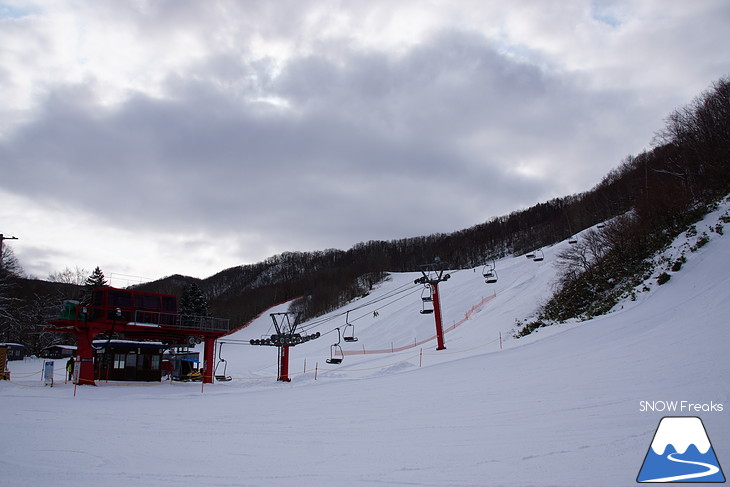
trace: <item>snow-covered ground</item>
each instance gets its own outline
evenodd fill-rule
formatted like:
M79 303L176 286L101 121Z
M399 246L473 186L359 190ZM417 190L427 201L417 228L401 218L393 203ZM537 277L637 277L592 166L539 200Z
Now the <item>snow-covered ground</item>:
M77 388L63 382L63 361L58 361L56 386L43 387L40 374L42 359L11 363L12 382L0 382L1 416L0 485L104 486L375 486L610 486L633 485L661 416L701 416L721 465L730 466L730 380L727 347L730 342L730 239L708 230L730 207L727 202L697 225L699 235L706 230L712 240L695 252L688 251L698 236L682 236L666 255L676 256L683 248L688 262L662 287L649 280L650 290L620 304L612 313L589 321L544 328L529 336L514 340L515 320L529 318L550 292L556 253L568 243L544 249L545 260L537 263L520 256L497 261L498 283L485 285L480 268L452 273L452 278L440 286L445 326L459 325L446 335L446 350L436 351L435 339L394 353L358 354L354 351L396 349L415 344L434 335L433 315L421 315L421 288L412 284L418 274L395 274L367 296L334 313L302 326L310 332L319 331L323 337L291 348L291 383L276 382L277 349L247 345L248 340L273 333L268 312L247 327L224 340L221 352L233 381L204 385L197 383L105 383ZM337 336L333 329L344 326L346 309L359 341L341 344L346 354L341 366L324 363ZM681 401L701 405L700 410L646 411L646 401ZM286 311L286 304L270 311Z

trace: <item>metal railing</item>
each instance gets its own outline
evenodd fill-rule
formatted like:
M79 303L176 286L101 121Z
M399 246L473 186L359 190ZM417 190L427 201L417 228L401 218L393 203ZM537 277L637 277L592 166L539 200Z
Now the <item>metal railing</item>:
M157 312L141 310L136 310L133 322L141 324L152 324L189 330L212 331L223 331L227 332L231 330L229 319L218 318L207 316L191 315Z
M65 305L59 314L59 307L51 307L44 312L46 322L62 320L81 322L101 320L110 323L125 323L177 328L187 330L192 330L222 332L231 332L231 324L229 319L218 318L207 316L192 315L126 308L85 306L76 303L69 305Z

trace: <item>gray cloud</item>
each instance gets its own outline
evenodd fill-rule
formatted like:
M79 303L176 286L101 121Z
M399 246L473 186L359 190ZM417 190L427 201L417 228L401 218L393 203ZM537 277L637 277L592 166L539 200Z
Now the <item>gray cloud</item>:
M206 234L227 242L233 260L261 259L274 252L348 246L362 240L398 238L461 229L546 199L588 189L625 156L645 148L677 95L669 87L664 97L624 84L596 85L590 70L572 73L537 47L505 48L505 42L475 30L446 24L399 50L382 49L332 35L313 36L311 31L335 14L320 14L316 23L296 29L312 5L293 1L290 16L261 2L253 15L242 15L239 3L215 3L215 8L155 2L145 12L106 4L94 7L98 16L118 14L120 24L142 35L153 53L162 52L159 64L174 63L180 46L162 47L167 39L185 43L185 34L205 44L200 53L158 76L151 91L129 91L115 103L100 102L116 90L107 79L91 76L45 84L29 118L0 139L0 157L4 162L0 190L30 198L38 205L60 205L92 216L105 226L154 235L155 245L206 246ZM307 44L283 57L256 54L256 35L278 40L287 46ZM618 29L632 19L620 19L620 10L599 13L607 28ZM206 44L206 27L215 25ZM714 69L720 76L727 62ZM149 58L151 70L158 60Z

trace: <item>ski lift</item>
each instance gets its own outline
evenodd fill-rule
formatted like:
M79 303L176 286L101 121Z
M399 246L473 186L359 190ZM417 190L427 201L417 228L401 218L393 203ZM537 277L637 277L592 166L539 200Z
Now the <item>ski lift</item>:
M539 250L535 252L535 257L534 255L533 261L543 261L544 259L544 254L542 250L540 248Z
M423 302L432 302L432 298L431 287L429 284L425 284L423 290L421 294L421 298Z
M423 290L421 294L422 304L422 308L420 312L422 314L430 314L434 312L433 305L432 289L429 284L425 284Z
M340 344L342 337L340 330L340 328L336 328L338 335L338 341L330 346L330 358L326 359L326 363L333 364L338 364L342 363L344 355ZM337 354L340 357L336 357Z
M494 262L493 260L491 264L486 264L483 269L482 271L483 277L487 278L491 276L494 272L496 267Z
M342 339L346 342L355 342L359 340L355 335L354 329L354 325L349 322L349 311L347 311L346 318L346 324L343 330L342 335Z
M227 361L221 357L222 345L223 345L222 341L219 345L218 359L219 360L215 367L214 374L216 381L231 381L233 377L226 375L227 365ZM223 371L221 375L217 373L219 366L222 362L223 366Z
M569 244L576 244L578 241L576 237L574 236L573 236L569 238L568 241Z
M486 283L496 283L498 279L496 271L496 265L493 259L491 264L485 265L482 273Z

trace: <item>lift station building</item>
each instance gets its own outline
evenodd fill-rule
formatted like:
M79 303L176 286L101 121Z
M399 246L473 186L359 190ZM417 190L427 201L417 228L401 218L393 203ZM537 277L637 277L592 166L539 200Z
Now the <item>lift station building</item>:
M215 340L231 332L229 320L204 316L178 314L177 296L164 294L114 288L106 286L93 290L90 304L84 304L74 301L67 301L60 315L48 320L48 331L69 333L75 335L77 340L77 384L95 384L95 379L106 376L118 380L159 380L160 360L165 348L192 346L204 342L204 359L202 379L205 384L213 382L214 368ZM102 347L108 348L102 354L98 353Z

